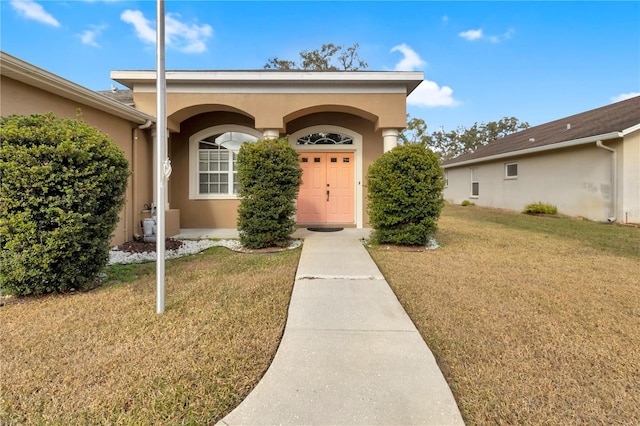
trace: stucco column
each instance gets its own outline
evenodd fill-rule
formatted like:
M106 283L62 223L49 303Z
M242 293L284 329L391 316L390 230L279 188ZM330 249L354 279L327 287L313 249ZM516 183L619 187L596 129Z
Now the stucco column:
M387 152L396 147L397 145L398 137L399 133L398 129L382 129L383 143L383 152Z
M263 136L264 140L269 140L278 139L280 134L279 130L277 129L264 129L263 132Z

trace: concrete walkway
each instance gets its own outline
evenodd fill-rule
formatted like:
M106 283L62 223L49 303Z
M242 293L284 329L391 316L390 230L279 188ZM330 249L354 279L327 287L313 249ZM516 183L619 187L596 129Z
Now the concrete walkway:
M433 356L359 239L368 234L368 230L346 229L340 232L320 233L298 230L295 236L305 238L283 337L274 359L266 374L244 401L217 425L239 425L459 425L464 424L451 392L440 371Z

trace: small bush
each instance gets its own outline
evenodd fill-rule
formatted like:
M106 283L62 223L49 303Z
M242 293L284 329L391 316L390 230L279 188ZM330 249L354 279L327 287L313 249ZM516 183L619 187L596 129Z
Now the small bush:
M249 248L258 248L288 245L292 234L295 230L295 223L293 219L296 209L295 202L301 182L302 170L299 165L297 151L285 140L264 140L253 143L244 143L240 149L237 162L239 189L241 200L238 212L238 227L242 244Z
M538 214L557 215L558 213L557 207L552 205L539 202L535 202L537 203L532 203L526 206L523 213L532 214Z
M94 283L97 273L107 264L110 238L118 221L118 215L125 201L124 195L129 174L127 161L121 150L107 137L94 128L80 121L59 118L50 113L41 115L1 117L0 123L0 287L16 295L40 294L86 288Z
M475 206L475 203L468 200L464 200L463 202L462 200L461 206Z
M437 228L437 222L444 204L442 193L444 185L444 174L437 157L433 152L418 144L410 144L397 147L379 157L369 169L367 178L368 188L368 207L370 223L373 228L372 238L375 242L408 245L425 245Z

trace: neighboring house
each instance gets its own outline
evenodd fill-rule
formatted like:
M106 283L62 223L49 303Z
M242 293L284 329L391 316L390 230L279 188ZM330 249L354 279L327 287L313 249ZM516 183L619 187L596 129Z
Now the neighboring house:
M399 132L406 126L406 98L423 80L423 72L373 71L346 72L268 71L166 71L168 150L173 170L166 191L166 234L170 236L186 228L236 228L238 202L235 166L238 150L242 143L271 138L285 138L299 152L303 175L298 201L298 226L336 225L359 228L368 226L365 177L369 165L384 152L396 146ZM117 244L141 233L140 221L147 213L142 211L154 201L156 181L154 171L156 92L154 71L113 71L110 77L132 90L91 91L0 51L2 115L41 113L51 111L60 116L74 117L79 107L85 120L111 136L125 153L133 171L120 224L112 243Z
M640 223L640 96L527 129L507 136L474 151L444 162L446 183L444 198L453 203L470 200L480 205L521 211L528 204L539 201L557 206L560 213L583 217L596 221L617 221L621 223Z

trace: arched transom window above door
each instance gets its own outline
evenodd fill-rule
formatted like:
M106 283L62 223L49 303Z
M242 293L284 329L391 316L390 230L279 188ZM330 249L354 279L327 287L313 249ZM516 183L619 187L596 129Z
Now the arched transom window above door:
M320 132L318 133L313 133L297 139L297 145L353 145L353 139L349 136L338 133L330 133Z
M246 142L253 143L260 139L257 131L249 130L245 131L239 130L233 130L227 131L230 126L220 126L209 131L193 135L190 139L190 145L192 152L191 173L190 198L235 198L238 192L237 173L237 157L241 145Z

